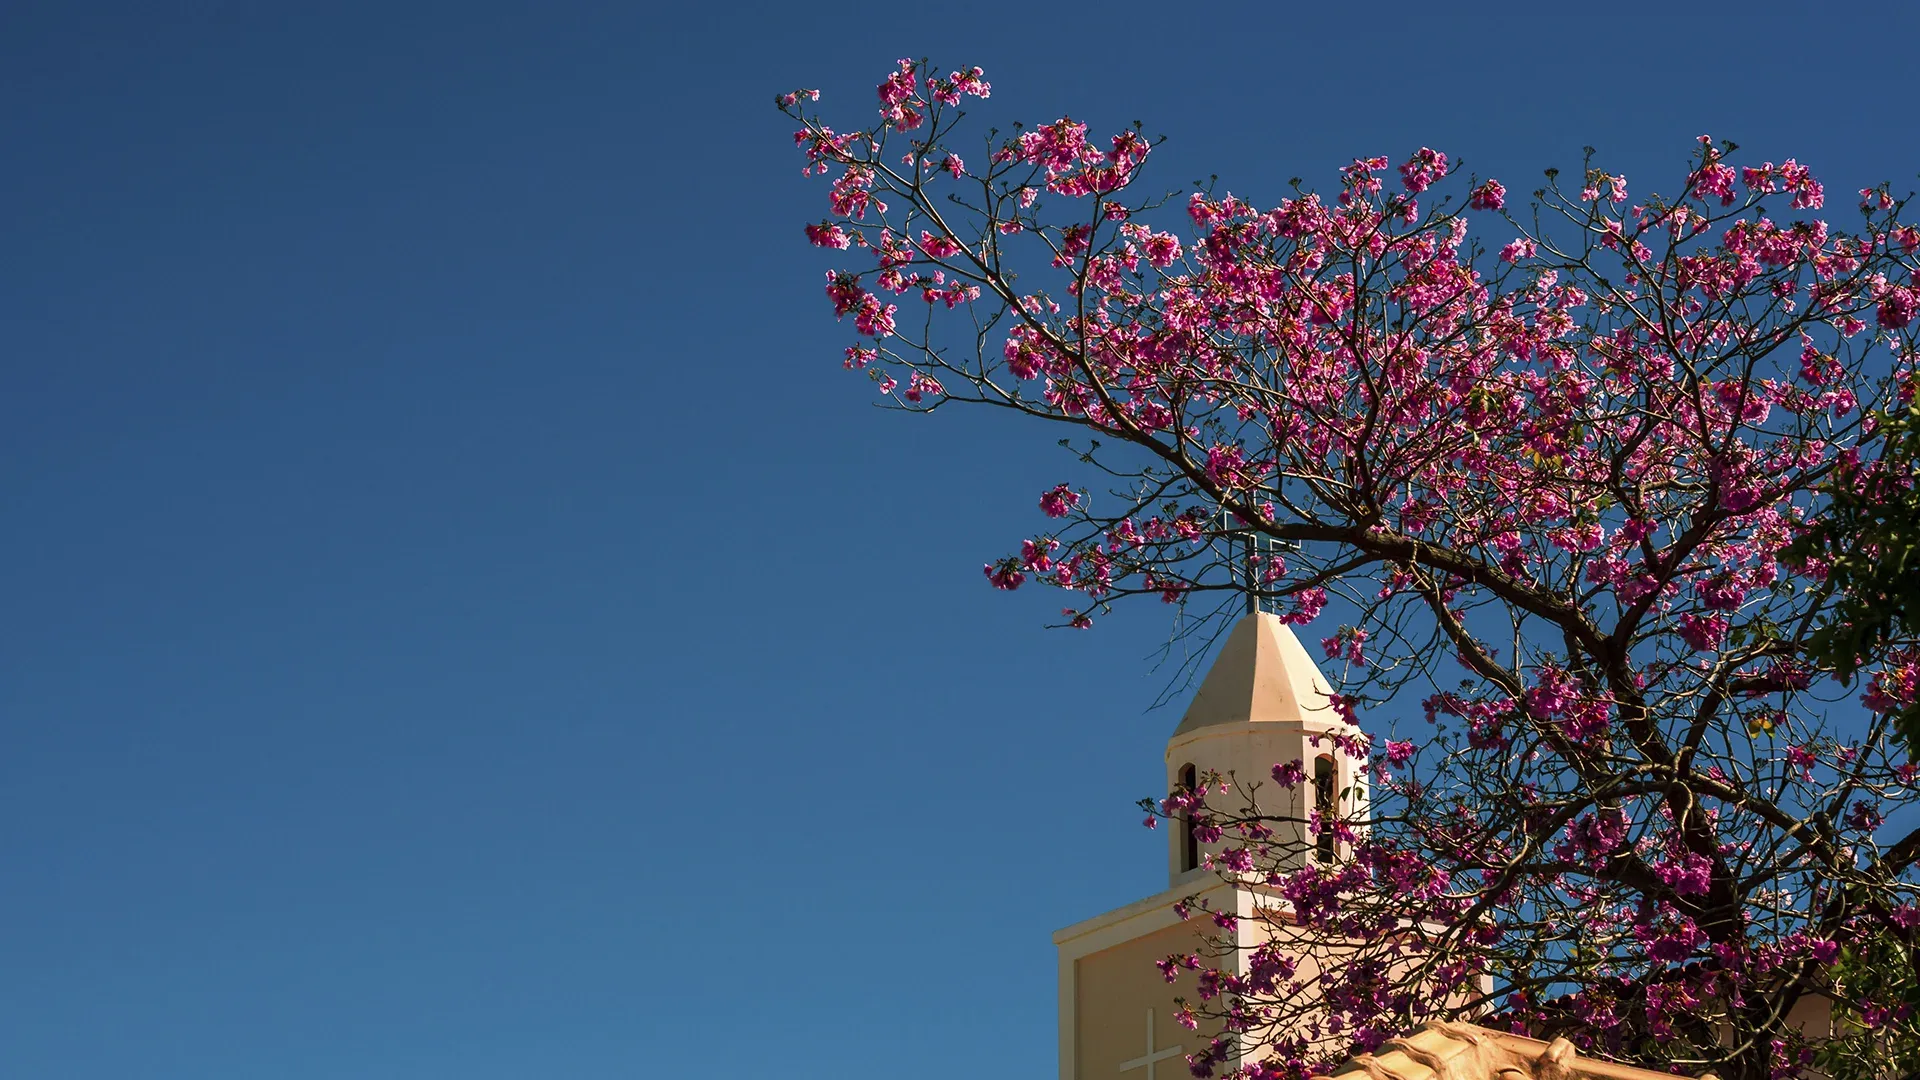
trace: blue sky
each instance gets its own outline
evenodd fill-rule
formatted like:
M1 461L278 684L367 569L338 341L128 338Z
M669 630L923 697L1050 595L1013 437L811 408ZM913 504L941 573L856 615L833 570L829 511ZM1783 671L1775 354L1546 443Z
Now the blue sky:
M1045 433L974 415L889 416L837 362L850 330L833 324L800 223L820 217L824 185L802 179L773 92L817 84L846 127L870 115L873 82L902 54L987 68L996 115L1128 123L1173 137L1153 166L1169 188L1209 174L1259 204L1358 155L1436 146L1523 192L1548 164L1574 170L1587 143L1641 192L1675 175L1701 131L1813 165L1833 194L1920 171L1906 70L1881 45L1912 38L1914 16L1687 18L1671 5L1553 14L1480 5L1460 15L1121 4L1022 13L886 6L178 4L10 5L0 32L0 229L0 1039L7 1075L26 1078L606 1078L772 1069L787 1077L1050 1075L1054 1051L1052 930L1161 887L1161 839L1140 829L1131 801L1153 791L1176 710L1145 711L1165 680L1145 663L1169 622L1144 606L1082 634L1043 631L1054 597L987 590L978 567L1034 525L1036 493L1067 475Z

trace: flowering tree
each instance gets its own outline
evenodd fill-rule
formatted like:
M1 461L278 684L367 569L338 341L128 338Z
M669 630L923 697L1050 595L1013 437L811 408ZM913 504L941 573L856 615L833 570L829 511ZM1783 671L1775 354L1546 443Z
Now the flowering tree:
M879 85L879 118L841 133L814 114L817 91L781 95L809 171L828 177L828 215L805 233L849 262L828 274L827 297L859 337L843 358L904 411L987 405L1053 423L1094 488L1063 482L1040 495L1046 526L985 570L998 589L1038 582L1065 595L1064 622L1082 628L1132 596L1172 603L1190 634L1217 627L1247 589L1292 624L1316 623L1339 686L1332 705L1357 726L1340 747L1375 772L1370 826L1327 817L1344 855L1324 863L1279 841L1257 778L1210 776L1153 808L1193 823L1218 869L1275 897L1274 917L1345 948L1340 963L1310 975L1289 935L1237 957L1228 944L1163 964L1187 995L1184 1019L1219 1035L1190 1060L1197 1076L1223 1069L1237 1047L1244 1076L1293 1076L1434 1017L1477 1017L1570 1036L1588 1052L1714 1070L1726 1080L1794 1075L1820 1050L1833 1071L1865 1074L1915 1045L1901 980L1874 959L1913 940L1920 833L1886 824L1916 798L1916 771L1890 736L1890 716L1920 698L1920 654L1902 633L1861 636L1847 664L1864 678L1864 696L1806 648L1847 599L1824 554L1786 550L1818 521L1833 485L1911 484L1872 452L1874 413L1912 400L1919 235L1885 186L1861 191L1855 230L1821 221L1823 186L1798 162L1735 164L1736 147L1703 137L1665 194L1630 197L1626 178L1591 166L1568 186L1552 171L1527 206L1434 150L1353 160L1327 198L1300 187L1261 204L1202 186L1180 202L1141 183L1154 144L1135 128L1096 142L1071 118L962 146L964 100L989 94L982 73L904 61ZM1809 1046L1788 1014L1817 999L1834 1002L1845 1038ZM1274 782L1299 784L1299 762L1274 762ZM1402 736L1370 742L1360 721Z

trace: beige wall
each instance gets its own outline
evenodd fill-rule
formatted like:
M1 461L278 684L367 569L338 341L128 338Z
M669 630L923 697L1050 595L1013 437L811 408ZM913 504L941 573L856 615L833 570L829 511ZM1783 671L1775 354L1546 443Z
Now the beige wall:
M1178 1045L1188 1054L1205 1046L1207 1032L1185 1030L1174 1019L1176 993L1194 994L1191 974L1173 986L1166 983L1153 962L1173 953L1185 954L1201 948L1201 919L1164 928L1074 960L1075 1014L1078 1029L1074 1034L1075 1080L1146 1080L1146 1069L1139 1067L1121 1073L1120 1063L1147 1055L1147 1010L1154 1010L1153 1046L1157 1052ZM1155 1080L1179 1080L1189 1075L1183 1059L1171 1056L1155 1064Z
M1172 890L1059 932L1054 940L1061 946L1061 1080L1147 1080L1144 1067L1121 1072L1120 1064L1147 1055L1147 1009L1154 1010L1154 1051L1178 1045L1187 1053L1205 1047L1216 1027L1187 1031L1173 1020L1176 995L1197 1001L1194 974L1186 971L1170 986L1153 963L1169 955L1199 952L1205 957L1206 937L1219 932L1211 920L1199 914L1182 923L1172 906L1184 893L1198 891L1213 910L1235 912L1239 918L1235 957L1209 959L1208 964L1241 971L1248 951L1269 940L1284 941L1300 962L1299 979L1310 984L1324 963L1339 963L1351 946L1310 940L1299 928L1270 908L1258 890L1229 887L1214 880L1211 888L1190 886ZM1175 1058L1166 1058L1156 1065L1153 1080L1183 1080L1188 1074ZM1265 1056L1268 1046L1245 1046L1248 1057Z

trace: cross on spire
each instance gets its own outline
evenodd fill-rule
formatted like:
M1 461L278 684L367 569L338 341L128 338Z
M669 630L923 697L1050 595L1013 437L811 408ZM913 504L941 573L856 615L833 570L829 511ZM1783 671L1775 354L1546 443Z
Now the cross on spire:
M1227 543L1227 561L1233 580L1244 590L1246 614L1251 615L1260 611L1259 597L1258 534L1250 527L1233 529L1234 517L1223 505L1222 510L1222 530Z
M1227 560L1234 581L1244 592L1246 614L1251 615L1261 612L1261 596L1264 583L1260 558L1260 552L1297 551L1299 546L1294 542L1268 537L1264 538L1250 525L1233 529L1229 518L1223 529L1229 554ZM1236 551L1236 536L1240 550ZM1223 509L1223 517L1230 513Z
M1259 613L1259 569L1257 557L1257 535L1250 530L1245 537L1245 556L1244 560L1246 603L1246 614L1251 615Z

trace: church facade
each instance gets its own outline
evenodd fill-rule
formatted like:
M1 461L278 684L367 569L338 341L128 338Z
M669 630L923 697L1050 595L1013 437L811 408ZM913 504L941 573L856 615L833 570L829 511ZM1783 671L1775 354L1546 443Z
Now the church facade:
M1195 899L1208 910L1237 914L1234 955L1243 961L1255 948L1289 932L1291 922L1270 893L1223 879L1206 865L1210 850L1177 822L1167 830L1167 889L1057 931L1059 1080L1178 1080L1189 1075L1186 1056L1206 1048L1213 1031L1187 1029L1177 1021L1176 989L1156 969L1155 960L1202 951L1204 938L1219 932L1209 918L1180 919L1176 905ZM1190 788L1209 772L1261 784L1257 797L1262 813L1289 823L1273 825L1277 845L1303 859L1337 860L1346 853L1332 830L1309 835L1310 810L1339 808L1342 817L1364 827L1368 805L1366 775L1333 747L1330 737L1350 729L1329 703L1330 685L1291 629L1272 613L1253 613L1237 622L1165 747L1166 789ZM1580 1057L1564 1038L1546 1042L1466 1024L1430 1023L1336 1069L1333 1075L1401 1080L1671 1080L1671 1074ZM1302 975L1312 977L1311 962L1339 963L1338 942L1301 942ZM1267 778L1274 764L1301 761L1301 782L1286 790ZM1818 1030L1828 1022L1823 1001L1793 1021L1804 1030ZM1241 1047L1240 1054L1257 1059L1264 1047ZM1230 1057L1225 1070L1242 1063Z

